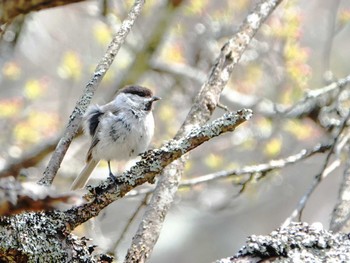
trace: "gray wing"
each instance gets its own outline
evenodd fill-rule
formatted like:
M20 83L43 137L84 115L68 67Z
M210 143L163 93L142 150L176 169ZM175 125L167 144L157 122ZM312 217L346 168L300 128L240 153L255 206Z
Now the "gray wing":
M92 152L93 148L97 145L100 140L98 139L96 135L99 132L96 132L92 139L92 141L86 156L86 162L89 162L92 158Z
M120 109L116 109L110 110L108 111L107 104L105 107L107 110L102 111L100 107L97 106L91 109L88 114L87 119L89 132L92 137L92 139L91 144L87 153L86 160L88 163L92 158L92 151L94 147L98 144L100 140L98 137L98 132L100 128L100 118L103 118L103 115L108 115L108 112L112 113L113 115L117 115L120 113Z
M95 135L97 127L98 127L100 120L100 118L104 113L99 105L93 105L91 106L90 106L85 115L85 131L87 131L90 135L92 137Z
M91 144L89 148L88 152L86 156L86 161L89 162L92 158L92 149L98 144L99 140L97 137L98 129L100 123L100 119L104 113L103 112L100 106L96 105L91 105L88 109L84 117L85 119L85 125L84 129L92 138Z

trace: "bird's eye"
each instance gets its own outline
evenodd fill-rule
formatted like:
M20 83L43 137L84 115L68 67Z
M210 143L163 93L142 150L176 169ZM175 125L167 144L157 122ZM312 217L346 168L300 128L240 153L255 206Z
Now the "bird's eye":
M150 101L145 104L145 109L146 111L150 111L152 107L152 102L154 101Z

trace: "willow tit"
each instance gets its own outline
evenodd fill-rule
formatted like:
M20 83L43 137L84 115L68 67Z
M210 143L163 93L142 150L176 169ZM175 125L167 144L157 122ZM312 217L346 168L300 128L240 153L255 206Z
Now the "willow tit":
M132 85L121 89L113 101L101 106L95 105L89 107L83 119L85 133L91 136L91 144L86 157L86 165L71 186L71 190L73 190L84 187L90 175L100 160L104 160L108 161L109 175L114 178L110 164L110 160L127 160L141 153L146 150L154 134L154 120L152 112L152 104L161 98L152 95L152 91L144 87Z

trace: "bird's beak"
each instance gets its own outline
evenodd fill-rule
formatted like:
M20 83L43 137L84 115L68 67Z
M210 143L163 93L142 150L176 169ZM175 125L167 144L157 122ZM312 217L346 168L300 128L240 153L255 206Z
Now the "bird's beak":
M161 100L161 98L157 96L154 96L150 99L154 102L155 101Z

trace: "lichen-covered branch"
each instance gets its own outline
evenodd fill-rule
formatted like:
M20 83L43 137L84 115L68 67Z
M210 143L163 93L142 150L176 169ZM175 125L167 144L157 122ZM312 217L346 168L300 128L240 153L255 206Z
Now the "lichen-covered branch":
M93 77L87 85L81 97L77 102L75 107L70 117L65 131L54 152L44 173L43 177L39 182L39 184L48 185L52 184L53 180L68 149L72 140L78 131L81 121L83 115L91 101L95 91L101 82L104 76L111 65L121 46L122 45L140 13L144 4L144 0L136 0L127 17L122 23L118 32L114 37L107 50L104 56L97 66L94 73Z
M147 181L153 181L154 177L168 164L208 140L223 133L232 131L239 125L253 116L250 110L243 109L237 112L229 113L207 125L194 128L185 136L177 140L171 140L160 148L146 152L141 156L141 160L128 171L117 177L116 181L107 180L95 187L88 187L89 192L85 197L87 203L72 208L66 211L34 212L24 213L8 217L0 217L0 261L25 262L102 262L111 262L111 258L105 255L98 255L99 259L94 258L91 254L94 246L88 247L88 240L77 238L70 233L75 227L98 214L102 209L115 200L122 197L131 189Z
M219 101L220 94L229 80L231 74L235 66L246 48L262 24L282 0L266 0L259 3L251 13L247 17L236 34L224 44L219 55L208 76L207 80L203 85L192 106L189 113L175 138L179 138L185 134L194 126L198 125L202 125L209 120ZM126 262L143 262L150 256L154 246L159 237L161 228L165 217L171 205L179 184L183 170L184 164L184 158L182 158L175 163L165 169L157 184L154 194L146 211L144 216L126 256Z
M292 223L289 225L278 229L265 236L261 236L253 235L248 238L245 244L236 255L215 261L215 263L240 263L275 262L350 262L350 239L348 234L336 234L323 229L322 223L315 223L311 225L304 223Z
M244 109L237 112L227 113L222 117L213 121L213 122L203 126L194 128L185 136L176 140L172 140L168 142L160 148L148 151L141 155L141 160L128 170L116 178L116 182L109 179L94 187L88 186L88 193L84 196L88 203L72 208L65 212L67 216L67 229L71 230L91 218L99 214L101 210L112 202L122 197L133 188L146 182L153 182L155 176L161 172L164 168L173 161L179 158L189 151L197 147L206 141L223 133L232 131L240 124L251 118L252 114L250 109Z
M45 262L112 262L112 258L106 255L91 255L94 250L94 246L88 244L89 239L83 238L79 238L65 231L65 215L61 212L51 211L53 212L28 213L19 214L11 217L0 217L0 262L14 262L18 263Z

